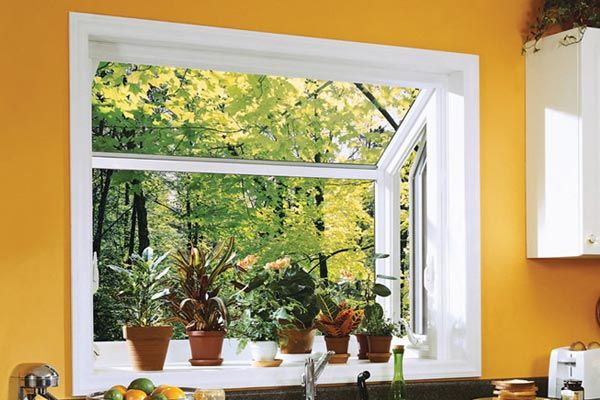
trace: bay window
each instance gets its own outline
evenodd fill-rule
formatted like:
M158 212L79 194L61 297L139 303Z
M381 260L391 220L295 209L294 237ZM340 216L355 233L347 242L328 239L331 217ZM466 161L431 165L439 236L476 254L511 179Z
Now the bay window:
M391 285L392 295L381 301L386 314L395 321L406 320L423 341L422 346L411 345L406 337L396 338L408 345L407 377L426 378L477 376L480 372L477 103L477 59L471 56L106 17L71 14L71 132L73 359L74 394L83 394L108 385L115 376L138 376L126 363L118 325L120 306L108 267L151 245L161 253L183 244L235 237L239 256L254 254L266 262L285 255L305 264L320 279L349 279L370 273L369 259L374 252L390 254L375 265L377 274L402 277ZM292 362L275 369L252 369L246 352L235 354L235 338L230 338L224 349L225 364L217 368L197 368L187 365L187 342L173 339L165 368L158 379L186 386L252 387L299 383L301 364ZM370 369L376 380L386 380L391 370L389 364L367 364L353 359L348 365L327 368L323 382L352 382L359 371ZM317 340L315 351L325 349L321 339Z

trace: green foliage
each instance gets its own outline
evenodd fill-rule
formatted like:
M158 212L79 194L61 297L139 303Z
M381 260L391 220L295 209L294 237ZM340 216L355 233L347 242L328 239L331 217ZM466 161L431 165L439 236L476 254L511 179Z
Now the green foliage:
M371 336L395 336L400 334L400 326L397 324L392 322L388 319L382 318L373 318L369 319L366 319L363 321L361 333Z
M378 100L372 103L353 83L105 62L100 64L92 88L92 139L94 151L247 159L258 159L329 163L375 164L418 93L419 89L361 85ZM115 299L112 278L104 275L108 265L121 263L133 252L140 253L148 241L157 251L171 250L186 242L216 244L223 237L236 237L238 253L255 254L263 260L273 260L286 255L302 263L315 278L324 271L333 282L349 271L360 279L370 276L365 264L374 246L374 184L369 181L284 177L132 171L93 170L94 238L101 276L100 287L94 301L96 340L112 340L121 336L115 321L125 312ZM220 297L232 295L230 286L224 286ZM309 303L303 325L314 311ZM384 109L395 122L386 119L380 109ZM143 199L143 204L135 203L136 197ZM139 220L146 213L147 221Z
M313 276L304 270L300 265L295 263L284 269L277 271L275 278L271 283L271 288L276 294L278 301L282 304L288 303L301 305L301 307L293 307L292 312L285 315L281 315L280 319L286 320L299 328L309 328L313 326L315 318L319 311L316 293L316 282Z
M110 268L119 275L119 283L120 291L117 296L124 309L124 323L129 326L138 326L143 327L160 325L165 317L165 305L164 298L169 292L167 286L167 277L170 267L163 267L161 264L168 254L168 252L158 257L154 257L152 248L146 248L141 256L135 254L131 254L131 264L123 267L111 265Z
M566 30L577 27L583 30L587 27L600 28L600 1L596 0L545 0L540 7L534 23L530 27L525 43L533 41L534 52L539 50L536 46L538 41L552 28L558 28L561 30ZM567 42L579 41L577 38L571 38ZM525 52L528 49L524 47Z
M174 316L173 320L184 325L187 330L210 331L219 331L227 329L228 313L226 302L219 296L220 287L223 283L220 279L226 271L234 267L233 260L235 258L234 247L235 242L233 238L229 238L208 251L201 246L188 249L181 249L173 256L177 274L177 284L169 295L171 310Z

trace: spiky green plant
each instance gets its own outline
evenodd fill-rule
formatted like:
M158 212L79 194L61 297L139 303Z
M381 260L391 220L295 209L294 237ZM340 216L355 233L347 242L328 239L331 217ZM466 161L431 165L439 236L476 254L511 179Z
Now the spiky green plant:
M148 247L143 251L142 255L132 254L130 258L131 262L122 267L109 264L109 268L119 274L120 289L118 296L124 305L125 319L123 323L129 326L138 326L143 327L160 325L165 320L165 297L169 292L167 285L167 277L170 267L163 268L161 264L167 256L168 252L155 259L152 248Z
M235 243L234 237L225 240L208 250L201 246L192 246L188 249L179 249L173 257L177 276L177 283L169 296L173 320L184 325L187 330L212 331L221 331L226 330L228 319L227 305L220 296L219 278L228 270L234 267L233 261L235 257L234 247Z

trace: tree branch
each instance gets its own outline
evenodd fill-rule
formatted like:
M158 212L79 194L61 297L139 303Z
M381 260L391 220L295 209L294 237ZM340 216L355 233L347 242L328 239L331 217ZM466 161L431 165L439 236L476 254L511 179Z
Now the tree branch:
M359 83L354 83L355 85L363 94L376 108L394 129L394 131L398 131L399 125L383 106L378 101L374 96L363 84Z

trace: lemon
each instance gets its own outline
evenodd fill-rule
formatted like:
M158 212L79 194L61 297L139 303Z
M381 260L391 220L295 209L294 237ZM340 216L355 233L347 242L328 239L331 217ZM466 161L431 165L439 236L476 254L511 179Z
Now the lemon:
M124 400L144 400L146 399L147 395L144 391L136 389L128 389L124 397Z
M180 388L176 387L172 387L165 389L161 394L165 396L168 400L181 400L186 398L185 393Z
M159 394L163 392L165 390L173 386L170 385L162 384L155 388L151 395Z

